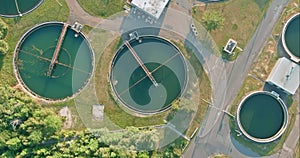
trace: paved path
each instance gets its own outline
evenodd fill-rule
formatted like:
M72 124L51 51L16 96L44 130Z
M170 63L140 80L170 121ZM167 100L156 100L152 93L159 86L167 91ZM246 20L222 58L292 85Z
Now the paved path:
M219 109L223 109L224 103L225 94L226 86L226 81L225 62L221 58L216 56L211 53L211 50L208 50L194 35L191 31L190 26L192 22L192 18L189 16L171 8L169 8L165 16L165 19L161 27L168 30L172 31L182 36L185 40L185 44L189 45L192 50L194 51L196 56L203 66L207 73L211 83L213 95L212 101L215 106ZM206 120L210 120L204 123L206 128L202 128L199 132L208 134L215 124L217 120L216 118L220 116L220 111L213 108L209 110L210 114ZM176 35L173 38L171 34L167 34L162 35L169 38L177 39ZM205 32L199 32L199 34L205 34ZM171 18L175 16L177 18Z
M78 21L82 24L87 25L94 27L96 27L102 20L102 18L92 16L85 12L82 8L78 3L77 0L66 0L68 6L70 10L70 14L68 19L68 23L71 24L72 24L76 21Z

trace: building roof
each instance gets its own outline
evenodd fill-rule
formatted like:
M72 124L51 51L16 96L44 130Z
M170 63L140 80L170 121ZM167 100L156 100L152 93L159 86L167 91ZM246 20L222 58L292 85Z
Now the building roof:
M291 94L295 94L295 93L298 88L300 83L299 76L300 70L300 66L297 64L283 57L284 58L280 58L276 63L272 71L267 80L267 82L270 82L281 88L287 92Z
M169 0L132 0L131 3L133 5L137 7L142 10L151 15L157 19L159 19L159 18L167 4L168 4Z
M234 50L237 44L238 43L234 40L230 38L227 43L225 47L224 46L224 51L225 51L230 54L232 54L232 53Z

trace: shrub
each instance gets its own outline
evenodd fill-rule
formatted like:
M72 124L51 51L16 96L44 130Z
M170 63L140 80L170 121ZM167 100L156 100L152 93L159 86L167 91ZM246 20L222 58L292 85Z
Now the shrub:
M7 42L3 40L0 40L0 54L6 54L9 49L9 46Z
M0 40L5 38L6 37L8 28L6 23L0 20Z

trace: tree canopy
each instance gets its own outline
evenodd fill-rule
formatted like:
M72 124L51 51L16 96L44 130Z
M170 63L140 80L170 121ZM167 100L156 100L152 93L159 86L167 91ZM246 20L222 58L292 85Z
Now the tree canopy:
M77 131L71 130L66 130L62 129L62 118L58 116L54 110L50 108L46 108L34 101L28 96L26 94L8 86L0 86L0 153L0 157L117 157L123 157L146 158L154 156L162 157L166 151L168 156L164 157L180 157L172 150L177 150L181 149L173 145L170 149L168 147L161 152L155 151L159 142L158 136L159 132L155 129L149 128L140 129L135 127L129 127L121 131L117 131L113 132L106 129Z
M42 109L40 105L34 102L28 97L24 94L10 87L0 87L0 129L2 129L0 132L0 155L10 157L7 155L18 155L25 152L22 150L28 150L35 147L44 142L50 139L53 135L59 131L62 125L62 121L61 118L55 116L54 111L46 110ZM54 122L56 125L49 124L49 122ZM51 121L48 120L51 119Z
M8 27L6 23L0 19L0 40L4 39L6 36L8 29Z
M6 37L8 28L6 23L4 22L0 19L0 54L6 54L9 49L9 45L8 44L4 39Z
M209 32L220 28L222 27L225 19L220 12L212 11L209 11L205 12L201 20L205 27Z

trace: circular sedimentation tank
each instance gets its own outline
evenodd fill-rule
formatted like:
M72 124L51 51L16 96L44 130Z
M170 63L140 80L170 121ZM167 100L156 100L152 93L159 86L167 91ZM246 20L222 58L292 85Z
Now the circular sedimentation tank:
M90 45L86 37L82 33L75 30L69 25L61 22L48 22L37 25L25 33L19 41L15 50L14 62L13 63L16 77L23 88L33 96L46 101L63 101L76 95L85 87L91 78L94 67L94 54ZM60 50L59 47L59 43L61 43ZM55 58L53 57L57 54Z
M178 48L168 40L157 36L141 36L137 39L134 39L127 41L131 48L129 48L125 41L123 45L119 48L112 61L110 76L110 80L113 91L118 100L126 107L136 113L143 114L153 114L167 110L174 101L180 97L186 86L188 78L187 75L187 66L184 57ZM144 66L144 68L138 61L139 59ZM133 50L137 57L132 53ZM147 76L147 71L150 73ZM150 74L153 78L151 80Z
M283 29L282 36L282 42L285 50L291 57L291 59L297 62L300 62L300 45L299 47L300 39L300 13L294 15L288 20Z
M269 92L254 92L243 99L238 108L237 113L237 119L238 125L243 134L248 138L256 142L262 143L266 143L271 142L277 139L282 135L285 130L287 126L288 120L288 112L286 106L282 100L278 96L273 93Z
M37 8L42 4L43 0L2 0L1 3L0 12L0 16L7 17L12 17L21 16L30 12Z

